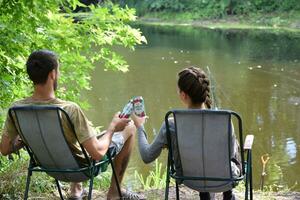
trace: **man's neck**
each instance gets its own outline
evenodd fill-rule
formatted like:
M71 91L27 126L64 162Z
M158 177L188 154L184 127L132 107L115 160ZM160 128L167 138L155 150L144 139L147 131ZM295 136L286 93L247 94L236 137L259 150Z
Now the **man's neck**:
M45 101L50 100L55 98L55 94L53 88L54 87L49 87L49 86L45 84L46 85L35 85L34 87L34 91L32 97L33 100L41 101Z

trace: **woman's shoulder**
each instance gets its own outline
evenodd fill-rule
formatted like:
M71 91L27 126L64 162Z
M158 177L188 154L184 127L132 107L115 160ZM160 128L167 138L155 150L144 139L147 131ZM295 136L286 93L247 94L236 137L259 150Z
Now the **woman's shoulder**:
M169 118L167 124L170 126L174 126L174 118L172 117L173 118ZM165 119L162 123L162 127L165 127L166 126L166 122Z
M163 121L161 127L160 132L165 134L167 131L167 127L169 128L171 132L174 132L175 128L175 125L174 118L169 118L167 123L166 125L166 121Z

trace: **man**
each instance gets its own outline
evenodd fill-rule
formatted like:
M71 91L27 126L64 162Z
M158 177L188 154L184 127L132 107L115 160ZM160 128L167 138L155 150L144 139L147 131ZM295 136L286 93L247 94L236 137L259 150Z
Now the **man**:
M129 119L122 119L118 117L118 113L114 116L105 133L98 140L96 136L97 133L85 116L79 106L72 102L62 100L55 97L55 92L57 88L57 83L59 76L59 65L57 57L53 52L46 50L40 50L34 52L30 55L26 64L27 72L34 86L34 90L32 96L13 103L13 106L30 104L49 105L55 105L64 109L68 114L73 122L78 139L91 157L95 160L100 160L106 153L109 147L112 146L116 149L117 154L114 161L118 180L121 182L129 161L129 158L133 147L136 129ZM23 144L10 118L7 116L3 131L0 146L0 152L4 155L8 155L23 147ZM74 135L68 131L65 131L66 138L72 149L78 156L78 160L83 155L79 147L78 143L75 142ZM81 183L71 183L70 193L71 199L81 199L84 194ZM107 199L118 199L118 193L115 181L116 180L112 178L110 187L107 195ZM122 193L125 199L141 199L138 195L122 189Z

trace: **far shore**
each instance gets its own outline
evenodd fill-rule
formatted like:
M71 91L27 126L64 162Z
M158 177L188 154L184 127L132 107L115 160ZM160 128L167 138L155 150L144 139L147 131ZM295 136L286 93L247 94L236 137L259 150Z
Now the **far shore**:
M141 17L134 23L141 24L149 25L170 26L189 26L206 28L211 29L239 29L244 30L249 29L260 30L264 30L274 32L290 32L298 34L300 34L300 20L289 24L283 25L275 25L277 24L269 25L250 23L248 23L244 20L242 20L237 17L228 17L220 19L209 19L187 20L171 20L152 17Z

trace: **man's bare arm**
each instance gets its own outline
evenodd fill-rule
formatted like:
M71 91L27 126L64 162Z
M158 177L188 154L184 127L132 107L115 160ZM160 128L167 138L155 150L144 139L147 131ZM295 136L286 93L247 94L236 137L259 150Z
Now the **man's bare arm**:
M106 153L110 144L113 133L114 132L106 132L101 138L99 141L96 137L94 137L90 138L82 143L83 146L89 154L94 160L101 160L102 158Z
M112 139L112 137L115 131L116 132L121 131L128 125L129 119L124 119L119 118L119 113L117 113L113 118L105 134L99 139L95 137L90 138L82 143L83 146L89 154L94 160L101 160L102 158L106 153L108 149Z

